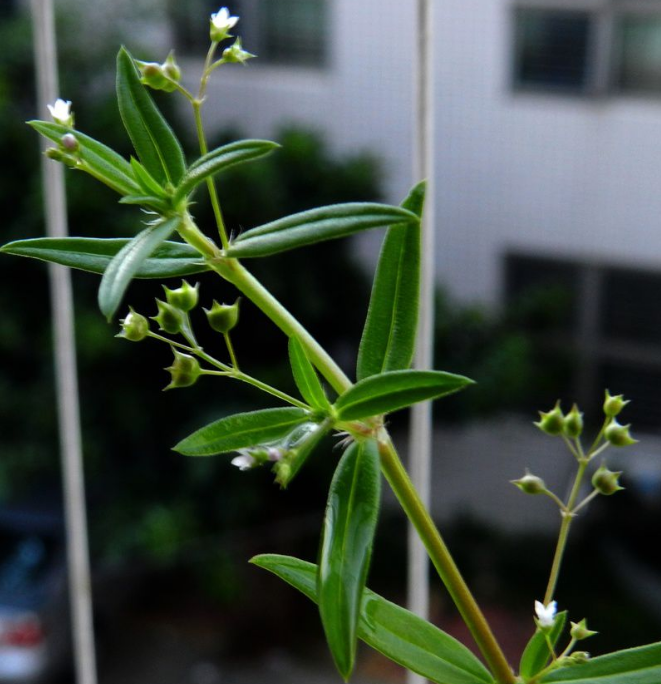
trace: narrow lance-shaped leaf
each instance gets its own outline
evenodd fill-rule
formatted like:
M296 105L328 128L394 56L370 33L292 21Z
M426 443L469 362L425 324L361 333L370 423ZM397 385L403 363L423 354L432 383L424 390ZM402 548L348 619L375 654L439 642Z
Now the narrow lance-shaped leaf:
M219 172L237 164L257 159L268 154L280 145L276 143L264 140L242 140L218 148L201 157L189 167L176 190L174 196L175 202L190 194L198 185L208 178Z
M107 185L121 194L131 194L139 192L139 187L135 180L132 168L127 160L107 146L77 130L73 130L61 124L36 120L27 123L45 137L55 143L59 143L65 134L70 133L74 135L79 144L78 154L96 175L102 178Z
M182 454L192 456L210 456L256 446L285 437L294 427L309 420L309 415L305 410L293 407L283 407L238 414L220 419L198 430L177 444L173 449Z
M330 403L325 393L316 371L307 356L303 347L296 337L289 338L289 358L295 382L303 398L312 406L319 409L324 410L330 409Z
M540 681L544 684L553 682L573 684L659 684L661 680L661 643L655 643L644 646L619 651L596 657L583 664L560 668L542 677Z
M484 666L463 644L433 625L403 608L385 599L366 588L363 593L360 618L358 626L358 637L371 647L397 663L437 684L492 684L493 680ZM317 603L316 576L318 566L295 558L266 553L251 559L252 563L273 573L300 591L313 601Z
M228 256L237 258L265 256L280 252L323 241L347 236L362 231L398 223L416 223L420 220L416 215L402 208L373 203L350 203L326 206L286 217L250 230L239 236L226 252Z
M549 661L551 657L547 640L545 633L541 629L537 628L523 652L520 663L519 674L527 680L542 671ZM556 615L554 625L548 634L548 638L553 646L557 644L558 640L564 629L567 617L567 611L562 611Z
M400 224L390 227L386 234L380 256L373 286L366 320L360 344L357 365L357 379L361 379L387 371L406 369L410 366L414 354L419 305L421 236L419 224ZM423 208L426 186L424 182L416 185L401 206L421 217Z
M338 398L335 406L339 420L353 420L388 413L411 405L417 402L439 398L460 390L474 382L463 376L437 371L402 370L389 372L367 378L358 382Z
M177 216L148 227L127 243L113 258L108 265L103 275L98 294L98 302L101 311L109 321L117 310L126 290L143 263L177 228L181 219Z
M329 419L322 423L306 426L309 430L307 435L293 446L285 458L274 466L276 477L276 482L283 488L287 488L296 476L308 459L332 428L332 423Z
M151 175L160 183L170 182L175 185L179 183L185 171L185 160L181 146L170 126L159 111L145 87L140 81L140 77L131 54L123 47L117 56L117 96L120 113L125 127L140 159Z
M66 238L36 238L11 242L0 248L0 252L32 258L102 275L112 260L133 239L129 238L92 238L68 237ZM197 251L187 243L169 242L165 241L146 259L142 262L134 275L135 278L157 278L182 277L209 270Z
M371 439L364 442L352 444L346 451L339 463L330 487L324 522L318 572L317 591L321 619L328 644L339 672L347 680L353 670L355 659L358 623L362 596L367 575L380 502L380 461L376 441Z
M147 170L135 157L131 157L130 161L136 180L145 194L152 196L163 198L167 196L165 189L152 177Z

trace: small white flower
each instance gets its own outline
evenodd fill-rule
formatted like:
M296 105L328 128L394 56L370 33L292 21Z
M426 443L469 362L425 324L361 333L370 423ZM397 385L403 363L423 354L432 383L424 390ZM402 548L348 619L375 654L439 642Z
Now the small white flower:
M554 624L557 611L557 601L552 601L545 606L544 604L538 601L535 601L535 611L538 623L541 628L551 628Z
M219 42L223 40L229 35L229 31L236 25L239 20L239 16L231 16L227 7L223 7L218 12L211 14L211 40L215 42Z
M71 110L71 101L65 101L62 99L58 98L53 105L47 105L48 108L52 117L55 122L65 126L73 126L73 116Z
M256 463L255 458L248 453L244 452L240 452L240 455L231 460L231 464L237 467L242 471L246 471L252 469Z

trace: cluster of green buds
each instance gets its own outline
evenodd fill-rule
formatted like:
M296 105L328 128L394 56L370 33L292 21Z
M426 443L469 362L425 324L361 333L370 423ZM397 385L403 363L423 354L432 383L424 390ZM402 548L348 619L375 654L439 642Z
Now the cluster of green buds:
M617 417L629 402L621 395L612 395L606 390L603 406L604 422L590 449L584 449L581 440L584 428L583 414L575 403L565 415L559 401L548 412L540 412L540 419L533 424L545 434L555 437L561 437L578 462L581 479L589 463L609 447L624 447L632 445L638 442L630 435L630 425L623 425L618 422ZM542 479L526 470L525 476L511 482L526 494L543 494L554 500L564 514L573 515L597 495L609 496L623 489L619 481L622 472L610 470L604 463L594 471L591 480L593 491L579 504L574 498L564 503L546 485Z
M116 336L134 342L138 342L150 337L170 344L174 355L172 365L165 369L171 374L171 381L165 389L179 388L192 386L204 372L195 354L202 355L208 362L217 363L199 347L193 334L189 314L197 307L199 300L199 282L192 286L185 279L177 289L171 289L164 286L165 299L156 299L157 313L150 318L157 323L159 331L171 335L183 335L188 345L181 344L151 331L148 318L137 312L130 306L128 315L120 321L122 331ZM204 309L209 324L212 329L223 334L229 346L228 334L237 325L239 318L239 298L232 305L220 304L215 301L210 309ZM224 369L229 368L218 362L216 365Z

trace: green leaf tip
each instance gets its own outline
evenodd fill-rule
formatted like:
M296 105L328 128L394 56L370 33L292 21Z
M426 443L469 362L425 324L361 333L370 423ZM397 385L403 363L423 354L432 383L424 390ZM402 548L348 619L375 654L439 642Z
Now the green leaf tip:
M415 225L397 223L388 229L381 250L358 354L356 372L358 381L386 371L406 369L410 366L414 355L419 310L421 255L421 227L419 222ZM402 208L420 217L424 206L426 183L423 181L414 187L402 204Z

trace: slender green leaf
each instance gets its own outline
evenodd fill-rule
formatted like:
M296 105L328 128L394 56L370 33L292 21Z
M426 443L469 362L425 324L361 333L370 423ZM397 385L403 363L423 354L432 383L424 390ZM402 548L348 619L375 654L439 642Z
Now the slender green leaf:
M317 591L320 614L327 641L339 673L347 680L352 672L355 660L358 623L363 592L367 575L380 502L380 459L376 441L371 439L364 442L352 444L345 452L338 465L330 487L324 522L317 581Z
M296 337L289 338L289 358L295 382L303 398L313 407L326 411L330 408L330 403L327 397L314 367L308 358L303 347Z
M388 372L361 380L339 397L335 405L340 420L353 420L391 412L425 400L436 399L455 392L474 382L463 376L437 371L402 370Z
M214 422L198 430L177 444L173 449L182 454L192 456L207 456L230 452L239 449L257 446L284 437L297 425L307 421L309 417L307 412L301 408L280 408L268 409L233 415Z
M174 196L175 202L189 194L203 181L221 171L237 164L257 159L268 154L280 145L276 143L264 140L242 140L218 148L201 157L189 167L176 190Z
M154 211L162 215L167 214L171 207L168 201L152 195L127 195L119 200L119 204L136 205L141 206Z
M289 453L284 459L276 464L274 468L276 475L276 482L283 488L287 488L310 456L332 428L332 424L329 420L319 424L312 423L301 427L307 428L307 433L304 437L289 447Z
M420 219L413 213L398 207L372 203L350 203L326 206L286 217L250 230L240 235L227 251L229 257L255 257L268 255L331 239L347 236L361 231L397 223L416 224Z
M167 196L165 189L156 181L142 164L138 160L133 157L132 156L130 161L136 180L146 195L164 198Z
M77 130L73 130L58 123L35 120L27 123L49 140L59 144L63 135L70 133L74 134L80 146L78 153L80 157L96 174L105 180L106 184L121 194L131 194L139 192L139 187L135 179L131 166L127 160L107 146Z
M98 301L101 312L110 320L116 311L130 282L135 276L143 263L177 229L181 219L177 216L148 227L131 240L112 258L103 275L98 292Z
M175 185L179 183L185 172L185 160L181 146L174 133L156 106L146 88L140 81L140 77L132 56L125 48L120 48L117 59L117 94L119 109L123 122L140 160L152 176L160 183L170 182Z
M373 286L365 325L359 349L357 365L357 379L361 379L389 371L409 368L414 355L419 303L421 234L419 224L399 224L390 227L386 234L380 256ZM422 182L415 186L401 206L421 217L423 209L426 183Z
M484 666L463 644L428 622L366 588L363 593L361 612L358 628L358 637L368 645L399 664L437 684L490 684L494 681ZM252 563L273 573L300 591L313 601L317 602L316 576L318 566L295 558L266 553L251 559Z
M33 258L99 274L103 274L110 262L132 239L126 238L113 239L68 237L69 238L40 238L15 241L1 247L0 251L9 254ZM157 278L182 277L209 270L197 251L186 243L164 242L146 259L142 262L134 276L138 278Z
M554 682L567 682L573 684L659 684L661 680L661 642L615 652L606 655L595 657L586 663L557 669L540 679L544 684Z
M537 628L527 645L521 657L519 674L527 680L542 671L549 661L552 655L549 649L545 634L541 629ZM554 624L548 635L550 641L554 647L563 631L567 620L567 610L557 614Z

